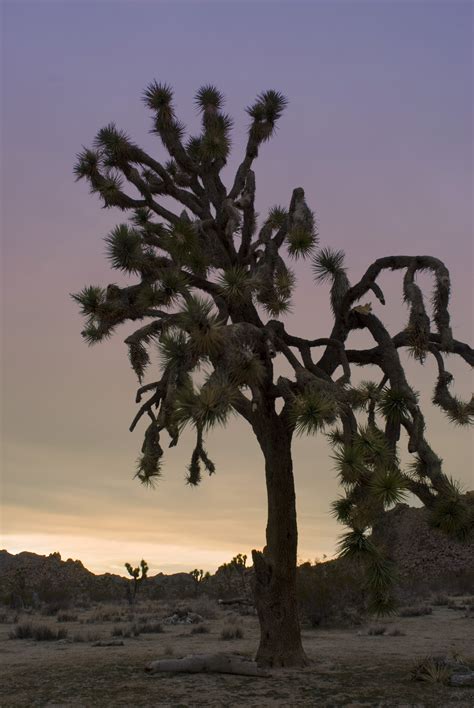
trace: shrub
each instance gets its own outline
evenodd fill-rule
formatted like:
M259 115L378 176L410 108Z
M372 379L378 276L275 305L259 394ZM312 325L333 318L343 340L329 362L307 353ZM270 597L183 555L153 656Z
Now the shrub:
M412 680L423 681L434 683L448 684L451 672L444 658L428 656L415 664L411 670L411 676Z
M223 640L228 640L241 639L244 637L244 633L240 627L233 628L229 627L227 628L223 628L221 632L220 639Z
M385 634L386 632L386 627L382 626L375 626L377 627L373 627L369 628L368 633L369 636L381 636Z
M363 578L359 568L347 561L338 560L312 565L308 562L298 566L297 583L298 601L301 614L313 627L324 626L343 626L359 624L366 609L364 594L361 590Z
M66 622L76 622L78 619L78 615L76 614L65 612L59 612L57 615L57 621L61 623Z
M97 641L101 638L99 634L89 632L85 635L77 633L73 635L72 640L74 643L93 642Z
M432 600L432 604L436 606L448 606L449 604L449 599L447 595L443 594L439 594L435 596L436 597Z
M197 626L192 628L191 632L190 633L191 635L202 634L206 634L210 632L209 628L207 626L203 625L199 625Z
M140 634L147 633L163 633L163 629L162 625L158 622L145 622L143 623L138 623L137 627Z
M428 606L420 606L418 607L409 607L401 608L398 613L400 617L417 617L427 615L432 615L432 608Z
M191 602L193 611L201 616L206 619L215 619L217 616L217 605L215 600L206 595L202 595Z
M17 625L9 634L9 639L33 639L37 641L55 641L67 638L67 630L63 629L53 630L48 626L40 625L35 626L28 623Z

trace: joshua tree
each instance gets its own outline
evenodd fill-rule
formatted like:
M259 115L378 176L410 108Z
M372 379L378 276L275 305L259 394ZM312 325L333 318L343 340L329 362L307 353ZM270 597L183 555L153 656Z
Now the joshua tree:
M129 585L127 588L127 597L130 605L134 605L139 588L147 576L148 570L149 569L147 563L142 559L139 566L134 568L132 566L129 562L124 564L127 571L133 580L133 587L131 591Z
M245 578L247 555L238 553L235 557L233 557L229 563L224 563L221 567L227 577L230 587L232 584L232 576L236 573L240 577L240 581L242 585L244 596L246 595L247 589Z
M112 123L98 132L93 147L79 153L74 174L87 180L106 208L117 207L130 217L105 238L112 267L134 277L131 286L88 286L74 296L87 320L83 335L88 344L99 342L128 320L144 322L127 340L130 362L141 384L135 399L140 406L131 425L132 432L145 415L149 420L135 477L150 486L160 477L163 452L160 438L165 430L173 447L186 424L192 425L197 439L187 472L187 483L198 485L203 467L211 475L216 469L205 449L205 433L212 425L226 424L232 411L242 416L251 426L264 456L268 506L265 550L252 552L255 571L254 594L262 633L256 660L263 665L301 665L307 662L301 642L296 600L297 529L291 448L293 435L328 431L345 495L334 503L334 512L350 529L341 543L342 554L360 556L367 563L375 610L391 608L389 565L367 535L384 508L399 500L403 492L413 492L429 509L433 525L465 537L472 527L471 510L455 483L442 472L441 461L425 438L425 424L416 393L408 383L398 352L405 347L421 362L431 355L439 366L433 401L444 410L451 421L464 425L471 421L474 404L461 401L450 393L451 375L445 368L445 354L457 354L472 366L474 353L468 345L453 339L448 311L450 276L443 262L430 256L391 256L374 261L355 285L349 281L342 251L319 247L316 221L300 187L293 190L288 209L276 206L259 222L255 208L255 177L252 167L263 144L269 140L288 101L274 89L261 93L247 110L250 120L246 152L229 187L222 182L221 173L229 154L232 119L223 112L224 97L214 86L203 86L195 96L203 120L200 135L185 139L185 126L176 118L171 87L153 82L144 91L144 102L153 113L153 128L171 159L162 163L144 151ZM296 279L288 263L297 259L310 259L317 284L328 280L334 323L328 337L293 337L280 318L288 312ZM403 295L409 310L408 325L393 337L369 303L357 304L368 294L382 306L386 303L377 277L386 270L403 271ZM378 366L381 381L351 387L351 364ZM416 276L427 270L434 278L431 318ZM372 346L356 350L345 347L350 331L365 330L375 340ZM150 361L149 348L158 345L162 371L148 383L142 383ZM397 452L401 429L406 432L413 465L403 470ZM280 360L291 366L292 376L277 375ZM199 384L193 374L201 369Z
M197 595L200 587L208 581L211 576L209 572L204 573L203 569L196 569L191 570L189 574L193 580L195 585L194 586L195 595Z

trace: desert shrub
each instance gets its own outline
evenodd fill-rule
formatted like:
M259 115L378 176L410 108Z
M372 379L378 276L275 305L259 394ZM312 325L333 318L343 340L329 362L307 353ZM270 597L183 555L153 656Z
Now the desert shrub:
M417 617L427 615L432 615L432 608L428 606L419 606L417 607L405 607L400 609L398 613L400 617Z
M227 640L242 639L244 636L243 630L239 627L226 627L221 630L220 639L223 640Z
M225 620L227 624L231 625L235 625L241 622L239 615L233 612L229 612L231 613L228 613Z
M74 643L93 642L100 640L101 636L97 633L89 632L87 634L77 633L72 636L72 640Z
M33 636L33 629L32 625L28 623L18 624L9 634L9 639L31 639Z
M120 612L107 610L100 610L95 612L86 622L91 624L113 622L122 622L122 616Z
M448 605L447 605L449 609L457 610L460 609L460 605L454 600L449 600Z
M57 621L61 623L66 622L77 622L78 618L78 615L76 614L65 612L58 612L57 616L56 617Z
M192 610L206 619L215 619L217 616L217 605L216 601L207 595L202 595L195 599L191 602Z
M360 569L349 562L342 562L338 560L313 565L308 562L298 566L297 582L298 600L301 616L309 622L313 627L322 626L331 626L360 624L361 618L366 611L364 594L361 590L363 580Z
M164 631L163 627L162 627L161 623L157 622L145 622L143 623L139 623L135 626L137 626L140 634L149 633L163 633Z
M385 635L386 631L386 627L382 626L380 626L370 627L367 633L370 636L380 636Z
M33 639L37 641L55 641L67 638L67 630L63 629L54 630L47 626L41 625L36 626L28 623L15 626L17 627L9 633L9 639Z
M47 608L55 609L55 612L50 612L53 614L60 610L65 610L69 609L72 603L73 597L71 589L63 585L54 585L50 579L42 582L38 588L37 593L39 600L45 604Z
M207 626L203 625L199 625L197 626L192 628L191 632L190 633L191 635L202 634L206 634L210 632L210 630Z
M412 668L410 673L412 680L423 681L431 683L438 683L446 685L449 681L451 671L444 658L429 656L417 662Z

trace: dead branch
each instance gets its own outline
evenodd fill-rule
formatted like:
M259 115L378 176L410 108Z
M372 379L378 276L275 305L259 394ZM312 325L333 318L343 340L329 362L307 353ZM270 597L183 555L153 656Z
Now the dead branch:
M164 672L177 673L221 673L257 677L271 677L271 674L260 669L255 662L236 656L232 656L221 654L206 654L204 655L192 655L179 659L165 659L152 662L145 667L145 671L152 673Z

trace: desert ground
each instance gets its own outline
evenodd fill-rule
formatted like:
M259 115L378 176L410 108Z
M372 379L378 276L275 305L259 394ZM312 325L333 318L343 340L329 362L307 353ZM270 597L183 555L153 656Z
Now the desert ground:
M448 686L440 682L412 680L411 671L416 663L428 655L459 656L470 662L474 653L472 599L456 597L445 604L433 604L431 613L418 616L397 616L344 629L303 628L303 642L312 665L304 669L273 670L269 679L218 674L148 674L144 669L148 662L161 658L220 652L252 657L258 643L258 624L256 616L220 606L213 600L202 598L179 603L182 610L189 609L204 617L200 623L168 625L163 622L175 606L161 602L138 604L133 613L124 605L105 605L59 612L54 616L3 611L0 629L1 666L0 705L4 708L11 706L171 706L175 708L189 706L353 706L434 706L474 706L474 688ZM27 624L66 632L66 638L50 641L10 638ZM222 639L223 633L237 638Z

